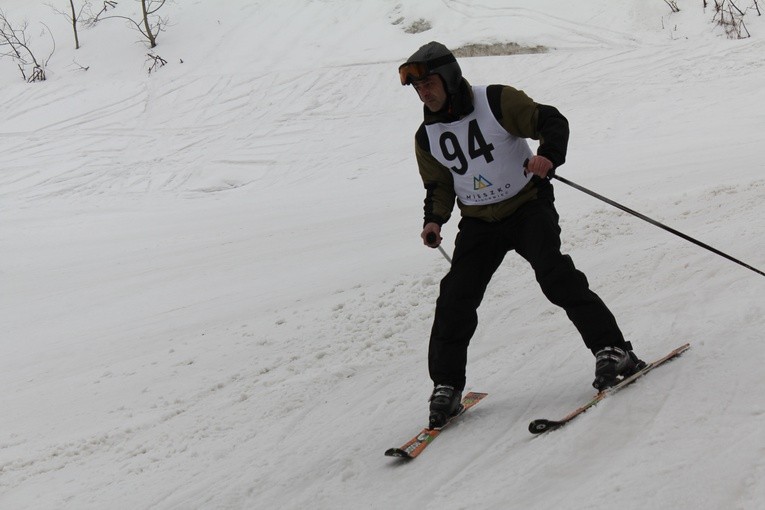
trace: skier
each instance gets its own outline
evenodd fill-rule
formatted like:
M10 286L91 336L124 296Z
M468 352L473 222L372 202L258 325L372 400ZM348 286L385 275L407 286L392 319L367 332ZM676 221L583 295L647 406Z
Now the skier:
M401 85L412 85L424 105L424 120L415 135L415 155L426 192L422 238L425 245L435 249L441 242L441 226L450 219L456 197L461 214L450 271L441 282L430 339L428 355L429 371L434 387L430 400L430 428L441 428L450 417L459 412L461 397L466 381L467 348L477 326L477 311L489 281L508 251L514 250L530 263L541 289L550 302L563 308L596 358L594 387L599 390L609 387L645 365L632 351L632 345L624 339L613 315L599 297L591 290L584 274L576 269L571 258L561 253L559 217L554 205L553 187L549 179L565 160L569 131L567 119L554 107L536 103L520 90L504 85L472 86L462 77L461 69L453 54L442 43L430 42L417 50L399 69ZM536 156L527 142L528 137L540 141Z

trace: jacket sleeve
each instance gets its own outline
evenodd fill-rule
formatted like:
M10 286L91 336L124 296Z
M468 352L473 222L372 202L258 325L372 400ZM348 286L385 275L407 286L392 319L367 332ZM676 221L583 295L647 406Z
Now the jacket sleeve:
M545 157L553 163L555 169L565 163L569 134L569 127L567 119L555 108L551 106L539 104L537 107L537 131L539 135L540 144L537 150L537 154Z
M424 203L424 220L423 225L432 222L442 225L448 221L453 210L456 196L454 189L454 182L450 171L433 157L429 150L428 138L423 125L417 132L415 143L415 151L416 159L426 192Z
M566 155L569 136L569 127L567 119L554 107L536 103L523 92L512 87L497 85L491 85L487 91L490 105L495 116L509 133L519 137L535 139L541 141L536 154L549 158L556 168L564 164Z

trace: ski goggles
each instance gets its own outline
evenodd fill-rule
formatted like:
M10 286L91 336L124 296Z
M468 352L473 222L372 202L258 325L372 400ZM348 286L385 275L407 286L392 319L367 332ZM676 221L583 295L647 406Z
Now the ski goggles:
M431 60L427 62L408 62L401 65L399 69L400 80L402 85L408 85L416 81L422 80L431 74L433 70L445 65L456 62L456 59L451 53Z
M418 62L412 62L410 63L405 63L399 67L399 73L402 86L403 85L408 85L415 81L424 80L430 73L430 72L426 63Z

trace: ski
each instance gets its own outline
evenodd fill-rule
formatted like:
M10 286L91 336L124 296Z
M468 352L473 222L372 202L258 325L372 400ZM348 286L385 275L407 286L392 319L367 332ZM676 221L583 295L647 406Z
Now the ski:
M487 393L469 392L462 398L460 411L449 419L444 426L439 429L431 429L425 428L418 434L399 448L390 448L385 453L386 456L410 459L417 457L441 432L447 426L459 416L475 405L488 395Z
M533 434L541 434L559 428L597 404L606 397L617 392L635 381L657 367L677 357L690 348L690 344L687 343L673 350L663 357L650 363L640 370L611 387L597 393L589 402L578 408L560 420L536 419L529 424L529 431Z

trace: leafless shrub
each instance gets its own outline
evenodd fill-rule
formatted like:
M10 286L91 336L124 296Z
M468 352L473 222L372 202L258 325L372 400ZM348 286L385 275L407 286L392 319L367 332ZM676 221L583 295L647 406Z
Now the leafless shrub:
M725 31L728 37L734 39L740 39L747 38L751 36L744 22L744 17L747 11L743 11L731 0L714 0L715 6L715 13L713 17L713 22L722 27Z
M761 16L762 15L760 7L759 2L758 0L753 0L753 4L752 8L754 8L759 16Z
M160 68L167 64L167 61L158 55L153 54L151 53L147 53L148 61L152 62L148 69L148 73L150 74Z
M48 63L55 50L55 40L48 26L41 23L50 36L53 44L51 51L47 58L38 60L31 46L31 42L27 35L28 22L24 21L20 26L16 27L8 20L4 13L0 9L0 57L9 57L17 64L24 80L30 83L47 80L45 71Z
M664 1L670 8L672 12L680 12L680 9L677 4L676 0L664 0Z
M90 0L85 0L84 5L84 10L82 18L82 24L89 27L93 26L103 19L105 14L108 13L110 9L115 9L119 2L112 0L103 0L99 11L94 13Z
M110 0L105 0L102 7L100 11L94 15L91 14L90 18L88 20L89 24L94 24L100 21L102 15L106 13L109 9L113 9L117 7L118 2Z

